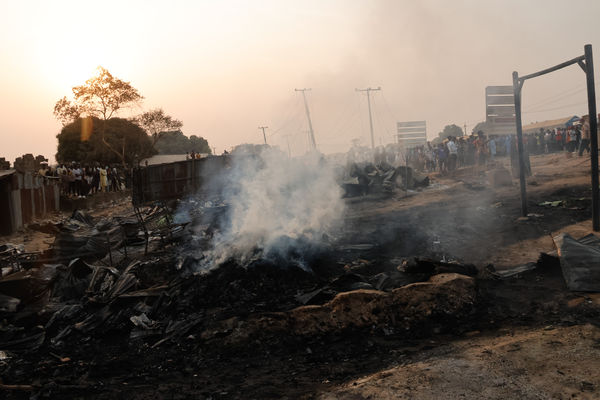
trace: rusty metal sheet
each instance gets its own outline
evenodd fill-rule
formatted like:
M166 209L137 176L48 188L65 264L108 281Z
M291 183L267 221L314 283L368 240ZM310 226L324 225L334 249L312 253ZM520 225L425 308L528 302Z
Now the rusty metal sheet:
M165 201L179 199L196 192L201 191L210 177L222 172L230 161L229 155L206 157L201 159L189 160L137 168L133 174L133 181L132 200L135 205L156 201Z

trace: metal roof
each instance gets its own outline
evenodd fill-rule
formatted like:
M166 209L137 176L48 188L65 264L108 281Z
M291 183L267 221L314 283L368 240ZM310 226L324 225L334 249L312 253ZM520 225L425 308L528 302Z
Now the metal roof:
M523 131L539 131L540 128L549 129L561 127L563 128L570 125L574 121L580 117L574 116L562 118L561 119L551 120L533 123L525 126L523 126Z
M17 171L14 169L11 169L7 170L0 170L0 179L2 179L11 175L15 173Z

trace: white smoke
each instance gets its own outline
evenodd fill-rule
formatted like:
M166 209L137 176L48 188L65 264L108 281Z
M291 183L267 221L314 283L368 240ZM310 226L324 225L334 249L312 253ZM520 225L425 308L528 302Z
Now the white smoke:
M255 156L243 155L233 155L231 168L227 173L226 189L223 194L225 203L229 204L229 210L219 232L214 233L211 250L205 254L205 260L214 266L229 259L234 259L243 264L256 257L277 257L303 265L303 255L319 248L341 221L344 210L344 203L341 198L341 190L335 179L334 167L326 162L322 155L315 153L309 154L301 158L290 158L279 150L266 147Z

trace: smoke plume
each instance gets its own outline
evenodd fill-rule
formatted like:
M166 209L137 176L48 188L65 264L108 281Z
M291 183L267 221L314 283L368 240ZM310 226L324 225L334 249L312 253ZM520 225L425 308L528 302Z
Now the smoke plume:
M306 268L306 258L326 245L331 233L340 223L344 208L340 188L336 182L334 169L319 153L312 153L300 158L291 158L277 149L264 148L256 154L233 154L230 168L222 179L222 199L229 207L219 224L220 228L213 234L210 250L204 254L206 266L210 268L232 259L244 265L259 257L268 258L286 263L293 263Z

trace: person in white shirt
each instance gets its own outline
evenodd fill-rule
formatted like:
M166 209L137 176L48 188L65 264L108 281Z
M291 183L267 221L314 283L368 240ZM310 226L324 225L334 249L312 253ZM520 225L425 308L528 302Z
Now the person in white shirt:
M448 149L449 154L448 159L448 171L453 171L456 167L457 160L458 156L458 148L452 136L450 136L446 145Z

